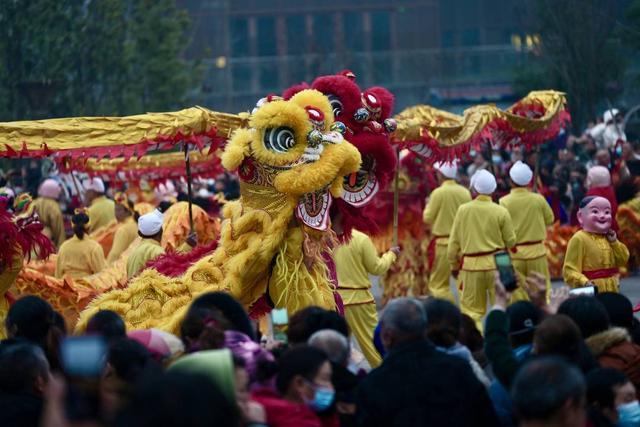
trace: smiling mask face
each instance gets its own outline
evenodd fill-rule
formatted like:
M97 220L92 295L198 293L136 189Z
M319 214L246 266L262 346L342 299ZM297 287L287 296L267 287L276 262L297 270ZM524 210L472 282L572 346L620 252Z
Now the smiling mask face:
M606 199L601 197L595 197L579 210L577 214L578 220L580 224L585 231L597 234L605 234L610 230L612 222L612 214L610 202Z

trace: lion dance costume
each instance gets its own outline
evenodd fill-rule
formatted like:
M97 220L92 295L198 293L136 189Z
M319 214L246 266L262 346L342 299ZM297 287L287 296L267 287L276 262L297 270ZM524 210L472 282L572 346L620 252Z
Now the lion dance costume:
M358 171L361 160L358 150L344 139L345 125L335 121L330 101L317 90L303 90L287 100L270 97L250 116L249 127L236 130L225 149L221 160L227 170L237 170L240 178L241 199L225 205L220 241L216 250L190 267L182 277L174 278L161 275L156 270L147 270L130 283L128 288L107 293L93 301L81 315L77 329L83 329L88 319L100 309L111 309L121 314L131 329L158 327L171 331L176 331L190 301L200 293L217 290L228 291L248 308L255 309L260 300L268 299L275 307L286 307L291 313L310 304L331 309L335 307L334 292L323 257L334 239L330 230L329 212L333 199L341 195L344 176Z

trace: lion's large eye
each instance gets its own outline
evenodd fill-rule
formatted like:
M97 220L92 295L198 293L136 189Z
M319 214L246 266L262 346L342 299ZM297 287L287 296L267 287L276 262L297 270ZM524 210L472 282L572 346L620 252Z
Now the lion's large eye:
M334 117L337 117L342 113L343 109L343 105L338 96L331 94L327 95L327 96L330 102L333 111Z
M266 148L277 153L285 153L295 145L295 139L293 129L286 127L279 127L265 130L263 142Z

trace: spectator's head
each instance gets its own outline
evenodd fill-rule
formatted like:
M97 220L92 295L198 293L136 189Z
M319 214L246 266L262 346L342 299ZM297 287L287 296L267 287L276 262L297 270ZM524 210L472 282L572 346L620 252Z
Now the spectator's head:
M587 389L587 401L591 409L596 417L604 417L609 420L612 425L618 425L622 426L631 425L637 425L637 420L640 420L640 406L637 401L635 388L625 374L617 370L609 368L598 368L588 373L586 377ZM628 416L636 420L636 424L628 424L629 420Z
M229 328L229 323L218 310L213 310L201 307L197 307L191 306L181 324L181 337L185 350L189 353L204 350L208 350L217 349L223 347L225 338L224 331Z
M251 321L242 305L228 293L224 292L208 292L197 297L191 304L191 308L203 308L216 311L229 323L225 329L231 329L242 333L246 335L251 339L255 339L255 333Z
M571 318L580 329L583 338L588 338L596 334L607 330L610 326L610 321L606 310L602 303L593 297L585 296L578 296L580 297L571 298L563 302L558 309L558 314L562 314Z
M562 360L555 358L538 358L523 366L515 377L512 389L513 402L516 415L521 421L520 426L538 425L572 427L584 427L586 423L585 401L586 389L584 378L579 370Z
M169 426L196 427L206 427L214 425L227 426L235 426L240 425L240 416L236 403L227 399L213 381L205 375L182 372L169 372L148 377L137 387L130 402L117 418L114 424L117 427L135 426L144 427Z
M59 183L55 180L50 178L44 180L41 184L38 190L38 196L41 197L49 198L54 200L58 200L62 189Z
M625 296L618 293L606 292L597 294L595 297L604 307L607 313L612 326L622 327L631 330L633 327L633 307L631 301Z
M44 392L45 388L50 376L49 364L43 350L38 346L25 340L9 340L0 344L0 390L7 393L23 393L41 396Z
M313 409L319 411L327 409L333 401L335 391L331 380L332 376L332 370L330 362L326 354L322 350L306 345L299 345L285 352L278 361L279 371L276 380L276 387L279 393L287 400L294 402L307 404Z
M101 383L101 390L105 404L111 412L115 412L129 401L134 385L145 373L150 374L160 370L159 366L156 366L150 354L143 345L134 340L124 338L112 337L109 346L106 366Z
M534 334L534 351L539 355L558 356L563 357L570 361L577 362L580 352L580 348L582 344L582 338L578 326L566 315L559 314L547 317L539 324Z
M82 240L88 232L90 219L88 215L85 211L81 210L77 210L75 214L73 215L71 220L72 222L72 229L74 234L78 239Z
M592 166L588 171L585 185L588 189L593 188L603 187L607 187L611 185L611 178L609 170L604 166ZM608 151L605 152L608 154Z
M55 313L49 303L38 297L34 296L26 296L16 301L10 308L5 321L5 325L8 336L19 338L23 338L41 346L44 349L50 336L52 327L55 325Z
M129 199L125 193L119 192L114 195L115 207L115 216L117 221L121 222L128 218L133 216L136 221L140 218L139 217L134 208L134 203Z
M302 344L306 344L311 336L317 331L325 329L331 329L336 331L349 338L349 329L346 320L336 312L323 309L319 307L311 306L298 311L289 318L289 326L287 332L288 342L293 345Z
M151 212L141 216L138 219L138 232L139 236L143 238L147 238L155 240L159 242L162 240L163 228L162 229L164 216L157 208Z
M611 162L611 156L608 150L604 149L603 149L596 151L595 157L597 165L603 167L608 168Z
M461 311L453 304L446 300L434 298L430 298L425 301L424 305L428 321L427 332L427 338L437 346L447 348L456 344L459 339L461 327Z
M349 341L345 336L334 330L326 329L315 332L309 339L308 345L319 349L325 352L332 363L345 367L349 364L350 350Z
M533 172L527 164L520 161L516 161L509 171L509 175L513 186L524 187L528 186L531 181L533 177Z
M476 324L474 320L468 315L463 313L461 319L461 330L459 339L461 343L467 347L470 351L474 353L483 350L484 344L483 336L478 329Z
M95 177L83 181L82 185L85 191L85 196L87 200L87 203L91 203L96 198L104 195L106 191L105 185L102 179Z
M192 373L205 375L211 379L223 393L228 400L232 401L236 401L235 376L233 357L231 351L227 349L219 349L217 350L209 350L192 353L180 358L169 367L169 371Z
M508 306L506 311L509 318L509 337L512 347L515 348L532 343L535 331L542 318L542 314L538 308L532 303L528 301L519 301Z
M108 340L126 337L126 327L122 318L116 313L110 310L100 310L93 316L92 316L88 322L86 330L86 334L91 335L99 335Z
M423 339L427 329L427 317L422 303L415 299L411 298L398 298L389 302L385 308L380 319L381 329L381 338L384 346L387 351L402 343L413 341L418 341Z
M486 163L486 159L483 153L481 152L477 152L474 158L474 163L477 167L481 167Z

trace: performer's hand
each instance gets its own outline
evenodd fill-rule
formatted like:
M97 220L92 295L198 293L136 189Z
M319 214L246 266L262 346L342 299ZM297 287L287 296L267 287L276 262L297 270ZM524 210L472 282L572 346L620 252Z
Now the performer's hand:
M607 233L606 235L607 239L610 243L615 243L617 240L617 233L612 229L610 229Z
M401 250L402 249L398 246L394 246L390 248L390 251L394 253L397 257L400 254Z

